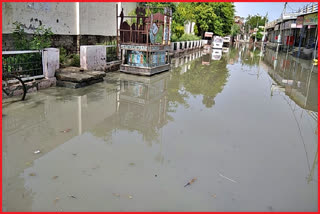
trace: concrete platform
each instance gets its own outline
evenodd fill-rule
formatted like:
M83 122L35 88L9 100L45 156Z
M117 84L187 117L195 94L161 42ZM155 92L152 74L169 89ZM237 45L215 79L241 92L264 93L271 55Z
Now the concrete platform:
M78 88L83 87L99 82L103 81L103 76L104 78L106 76L105 72L101 71L84 70L80 68L76 67L66 67L68 68L64 68L56 70L57 86L61 87L74 88Z
M170 64L166 64L166 65L159 66L150 68L151 67L137 67L126 65L120 65L120 71L126 73L139 75L146 76L150 76L161 72L168 71L169 71L170 67Z

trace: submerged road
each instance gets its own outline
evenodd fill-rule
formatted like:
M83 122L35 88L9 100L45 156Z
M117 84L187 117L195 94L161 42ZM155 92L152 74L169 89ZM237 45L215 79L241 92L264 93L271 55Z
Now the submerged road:
M28 95L25 102L12 103L3 101L3 211L317 211L318 173L317 169L318 69L309 61L299 60L283 53L276 55L271 49L262 54L254 46L238 44L215 54L196 52L181 58L173 59L171 71L150 77L135 76L116 72L108 73L104 82L79 89L51 88Z

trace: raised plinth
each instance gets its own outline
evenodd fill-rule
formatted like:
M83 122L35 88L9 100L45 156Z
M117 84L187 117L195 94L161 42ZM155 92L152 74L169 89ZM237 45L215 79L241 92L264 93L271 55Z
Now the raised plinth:
M120 65L120 71L126 73L134 74L138 75L149 76L154 75L154 74L162 72L167 71L170 69L170 65L168 64L164 65L155 67L138 67L127 65Z
M84 70L77 67L69 67L60 69L56 70L57 86L63 87L74 88L78 88L93 84L99 82L103 81L103 77L107 76L106 75L105 72L99 71Z

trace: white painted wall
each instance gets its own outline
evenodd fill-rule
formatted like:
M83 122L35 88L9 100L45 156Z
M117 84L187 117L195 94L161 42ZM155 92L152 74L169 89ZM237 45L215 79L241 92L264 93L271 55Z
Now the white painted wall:
M58 68L59 70L59 49L55 48L47 48L43 50L43 71L45 78L51 78L55 76L55 72Z
M106 65L106 46L100 45L90 45L88 46L80 46L80 64L81 68L88 70L104 70Z
M194 30L195 22L191 22L189 21L185 23L184 28L184 33L187 34L194 34ZM191 28L190 30L190 26L191 24Z
M116 4L119 4L119 13L121 12L121 8L124 7L124 13L127 14L136 8L137 3L89 2L82 2L78 3L74 2L9 2L5 3L2 3L3 8L2 19L3 33L12 33L14 29L13 22L18 21L25 25L28 33L33 31L28 29L39 27L40 22L47 27L51 27L53 32L53 33L63 35L76 35L80 33L82 35L91 35L114 36L116 35ZM76 30L79 28L79 32Z
M20 22L26 26L26 32L30 33L33 31L29 28L34 28L39 26L40 22L47 27L51 27L54 34L59 34L72 35L76 34L76 24L75 19L76 15L75 4L74 2L67 2L61 3L57 2L53 3L47 2L42 3L40 2L8 2L6 3L2 3L3 8L2 19L2 27L3 25L2 33L12 33L14 27L13 22L17 21Z
M84 2L80 2L80 35L95 35L112 36L116 36L116 3L96 2L92 3Z

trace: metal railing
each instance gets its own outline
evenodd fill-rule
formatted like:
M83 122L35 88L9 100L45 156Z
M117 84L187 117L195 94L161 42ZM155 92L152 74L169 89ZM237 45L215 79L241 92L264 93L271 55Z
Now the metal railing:
M119 60L118 59L117 54L117 45L106 45L106 62L110 62Z
M42 51L41 51L35 50L37 51L3 51L2 54L2 74L12 74L18 76L22 78L22 80L26 80L40 78L44 77L43 72Z
M308 5L298 10L300 11L297 12L302 13L309 13L318 12L318 3L313 3L312 5Z

